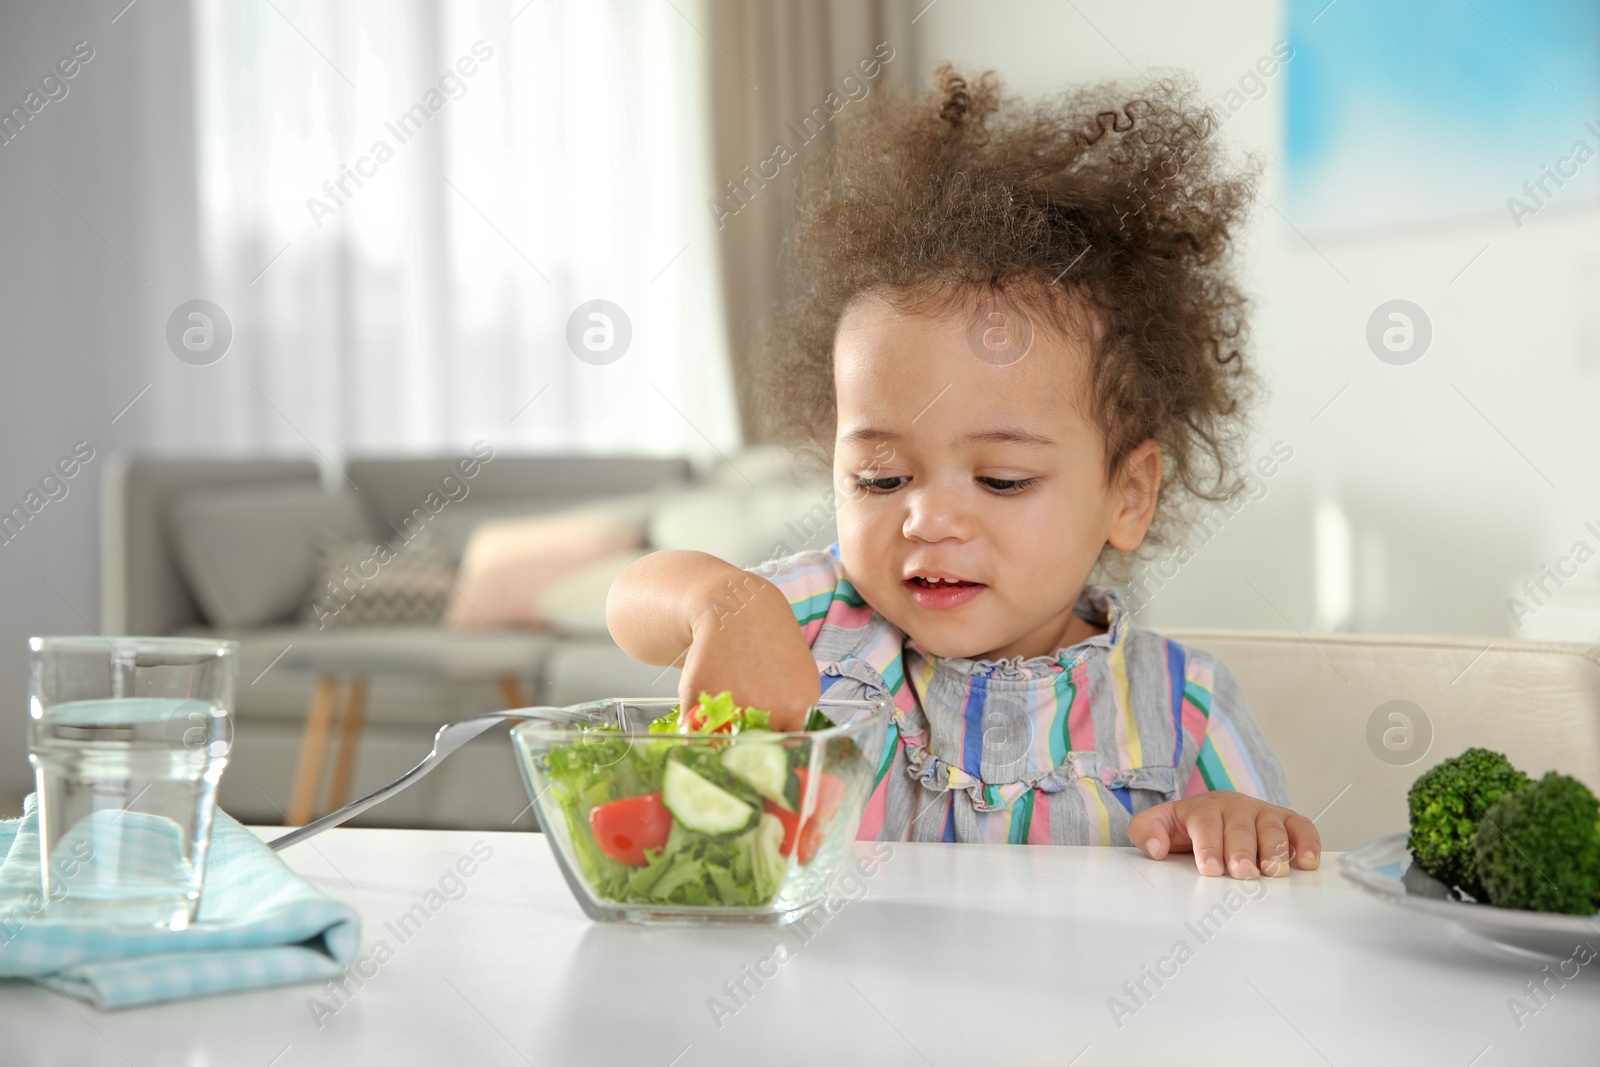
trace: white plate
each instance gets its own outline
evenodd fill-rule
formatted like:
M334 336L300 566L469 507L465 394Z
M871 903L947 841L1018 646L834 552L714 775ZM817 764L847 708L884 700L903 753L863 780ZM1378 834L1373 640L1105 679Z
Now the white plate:
M1600 915L1588 917L1502 908L1460 899L1452 890L1419 868L1413 868L1405 832L1385 835L1340 856L1340 873L1360 887L1389 902L1440 917L1481 938L1515 950L1564 959L1572 955L1575 947L1600 935Z

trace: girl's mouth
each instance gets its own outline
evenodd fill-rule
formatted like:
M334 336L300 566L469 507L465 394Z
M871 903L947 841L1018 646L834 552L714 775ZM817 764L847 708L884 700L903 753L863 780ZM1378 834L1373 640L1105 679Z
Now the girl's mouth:
M930 610L942 611L957 608L971 601L987 588L985 584L956 579L936 578L917 574L902 583L911 601L919 607Z

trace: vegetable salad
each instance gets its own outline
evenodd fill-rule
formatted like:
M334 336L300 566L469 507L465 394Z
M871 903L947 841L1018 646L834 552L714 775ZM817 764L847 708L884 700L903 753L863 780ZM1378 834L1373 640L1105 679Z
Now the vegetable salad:
M810 790L810 769L798 765L805 748L785 745L770 728L767 712L735 706L730 692L706 696L684 714L677 709L650 725L650 735L707 735L716 739L703 745L626 735L612 726L586 727L573 744L554 749L545 756L547 777L565 819L576 858L595 893L615 902L665 905L762 906L779 890L790 862L811 863L844 799L844 782L830 772L821 772L809 809L801 812L801 802ZM826 717L814 711L807 730L833 726Z

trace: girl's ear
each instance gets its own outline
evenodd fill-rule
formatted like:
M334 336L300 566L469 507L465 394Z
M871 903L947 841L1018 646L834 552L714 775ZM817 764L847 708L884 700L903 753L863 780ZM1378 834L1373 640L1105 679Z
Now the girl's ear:
M1152 521L1159 492L1163 466L1161 449L1154 440L1146 440L1133 449L1122 463L1118 473L1115 500L1107 541L1118 551L1131 552L1139 547Z

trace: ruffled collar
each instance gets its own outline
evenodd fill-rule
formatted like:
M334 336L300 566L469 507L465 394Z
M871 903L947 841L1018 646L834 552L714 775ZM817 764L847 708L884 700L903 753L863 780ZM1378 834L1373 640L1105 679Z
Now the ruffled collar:
M981 676L999 680L1026 680L1055 675L1063 670L1069 670L1094 648L1113 649L1125 640L1131 619L1120 595L1114 589L1086 586L1074 607L1074 615L1106 631L1069 646L1063 646L1052 654L982 659L937 656L927 651L908 635L905 639L905 646L941 671L948 671L967 676Z
M866 657L881 672L892 654L911 653L921 658L939 673L954 672L964 676L981 676L993 679L1026 681L1050 677L1075 666L1093 649L1112 650L1124 642L1131 624L1131 616L1118 592L1110 588L1086 585L1074 607L1073 614L1106 631L1069 646L1064 646L1051 655L990 659L946 658L933 655L908 635L896 632L899 639L893 645L894 653L880 649L886 660L878 663L869 652ZM826 550L838 563L848 581L848 570L842 558L840 543L836 541Z

